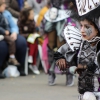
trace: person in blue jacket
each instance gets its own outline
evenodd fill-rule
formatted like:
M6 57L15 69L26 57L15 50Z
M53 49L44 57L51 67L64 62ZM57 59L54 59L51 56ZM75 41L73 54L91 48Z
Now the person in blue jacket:
M27 44L25 38L20 35L19 36L19 31L18 26L14 23L13 18L10 12L6 10L3 12L4 17L8 20L7 21L9 26L9 30L11 34L12 39L15 40L16 48L16 53L15 54L16 58L20 64L21 64L19 68L20 74L21 76L25 76L24 69L25 56L26 54ZM1 66L0 71L0 78L4 78L4 76L2 74L2 67L8 55L8 46L5 40L1 40L3 41L0 41L0 68ZM5 0L1 0L4 2L5 2Z

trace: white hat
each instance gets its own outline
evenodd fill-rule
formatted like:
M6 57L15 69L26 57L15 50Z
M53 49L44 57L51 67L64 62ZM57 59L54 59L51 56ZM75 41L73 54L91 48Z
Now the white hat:
M71 10L61 10L54 7L50 8L44 16L45 19L50 22L56 22L67 18L70 17L71 13ZM57 11L57 17L55 19L51 19L50 16L51 12L50 14L51 11L55 11L53 12Z
M89 12L93 10L99 6L100 4L100 0L76 0L76 3L79 15L81 16L88 13Z
M96 99L95 95L91 92L85 92L83 96L83 99L81 100L96 100Z
M65 27L64 32L64 37L65 39L72 51L79 49L81 43L82 37L81 39L81 34L79 30L80 29L78 29L74 26L69 25Z

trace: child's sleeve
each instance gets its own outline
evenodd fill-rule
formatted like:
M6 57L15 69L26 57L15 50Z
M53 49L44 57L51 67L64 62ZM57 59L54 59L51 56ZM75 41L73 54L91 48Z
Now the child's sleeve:
M0 27L0 34L5 35L5 31L6 31L4 28Z
M29 34L27 33L23 33L22 27L23 28L24 27L21 22L19 17L18 22L18 24L17 22L19 29L19 35L20 33L23 37L27 38Z
M97 64L100 68L100 41L97 46Z
M68 50L68 46L69 45L65 44L61 46L54 55L54 59L57 61L59 59L65 59L65 55L67 50Z
M4 18L4 22L5 30L9 31L10 29L9 30L9 25L7 20L8 19Z
M66 59L66 61L69 65L70 66L77 66L77 56L78 50L74 51L74 52L70 49L68 44L67 43L63 45L57 50L57 51L54 55L55 62L56 61L60 59Z

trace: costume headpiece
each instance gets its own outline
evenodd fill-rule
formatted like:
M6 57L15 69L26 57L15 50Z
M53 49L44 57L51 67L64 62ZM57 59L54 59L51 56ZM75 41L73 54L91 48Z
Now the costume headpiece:
M80 17L85 17L92 21L97 27L100 32L100 0L76 0L77 10L78 8L78 13Z
M46 20L50 22L56 22L69 18L73 13L74 8L76 8L75 1L76 0L51 0L52 6L47 12L44 17L45 17ZM74 5L70 7L72 8L68 7L70 6L70 3L73 3L71 5ZM75 10L74 12L76 12Z
M88 13L89 12L97 8L100 4L100 0L76 0L76 3L79 15L81 16Z

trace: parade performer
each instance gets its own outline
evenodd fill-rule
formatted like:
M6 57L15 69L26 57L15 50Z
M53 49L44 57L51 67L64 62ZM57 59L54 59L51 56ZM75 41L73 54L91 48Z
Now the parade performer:
M99 14L100 8L100 1L98 0L86 0L88 1L80 0L76 0L77 8L78 8L78 12L80 16L80 31L82 36L82 40L80 48L78 52L77 61L77 67L75 71L76 72L77 72L79 76L78 79L78 91L80 95L79 96L79 100L100 100L100 12ZM57 60L56 64L59 66L60 70L64 70L66 69L66 65L68 64L65 59L63 55L59 60Z
M68 25L69 24L75 26L75 22L76 24L75 20L71 19L70 16L72 13L73 12L69 9L74 9L74 1L72 0L73 1L64 0L58 1L60 0L51 0L51 7L45 15L44 17L46 20L44 28L45 33L49 34L48 35L48 58L50 66L50 68L48 70L49 77L48 81L49 85L54 85L55 83L55 79L56 77L54 71L55 67L54 54L54 49L55 47L59 48L61 46L65 43L65 40L63 36L63 31L64 27Z

